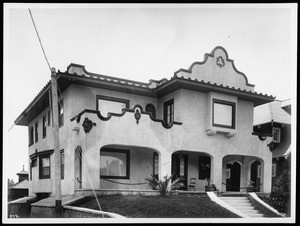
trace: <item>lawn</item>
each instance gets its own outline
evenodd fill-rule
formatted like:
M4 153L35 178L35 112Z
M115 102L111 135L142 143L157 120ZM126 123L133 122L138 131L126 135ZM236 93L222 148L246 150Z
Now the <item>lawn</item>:
M102 211L111 212L116 213L129 218L237 218L238 216L224 208L211 201L207 194L181 194L179 195L174 195L162 197L160 196L138 196L128 195L124 196L122 195L100 196L98 198ZM95 197L92 196L88 196L77 202L71 205L75 206L99 210Z

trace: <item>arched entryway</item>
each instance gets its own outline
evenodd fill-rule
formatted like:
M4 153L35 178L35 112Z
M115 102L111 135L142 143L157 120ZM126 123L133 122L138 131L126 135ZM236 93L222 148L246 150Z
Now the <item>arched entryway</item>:
M80 146L77 146L75 150L75 189L81 189L82 187L82 150Z
M237 161L233 161L226 164L226 191L240 191L240 187L241 169L241 163L240 163Z

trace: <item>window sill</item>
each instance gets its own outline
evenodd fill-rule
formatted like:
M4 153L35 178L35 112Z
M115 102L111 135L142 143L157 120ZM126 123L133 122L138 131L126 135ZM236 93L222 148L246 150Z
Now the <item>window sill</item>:
M211 129L206 130L207 135L214 135L218 133L219 134L223 134L227 137L230 138L234 136L236 132L236 130L234 129L226 129L226 130L221 128L219 129L215 128L211 128Z

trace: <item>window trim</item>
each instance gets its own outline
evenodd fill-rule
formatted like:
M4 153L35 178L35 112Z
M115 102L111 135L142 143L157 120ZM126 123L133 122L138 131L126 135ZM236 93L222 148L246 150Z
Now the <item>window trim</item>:
M234 102L226 101L218 99L213 99L212 102L212 125L215 127L227 128L231 129L235 129L236 125L236 103ZM230 126L226 125L218 124L214 122L214 114L215 116L214 105L215 103L219 104L228 105L232 107L232 125Z
M51 116L51 109L49 109L48 112L48 126L52 125L51 124L51 118L50 120Z
M102 148L100 151L100 163L101 161L101 152L105 152L120 153L125 153L126 155L126 176L117 176L101 175L101 165L100 168L100 179L130 179L130 150L121 149L107 148Z
M174 112L174 98L169 100L165 102L164 103L164 121L169 124L169 123L174 122L174 114L175 116ZM169 106L173 106L171 109L172 109L170 113L170 122L167 121L168 118L167 113L167 107Z
M276 177L277 176L277 172L276 174L277 170L277 164L276 163L272 163L272 177Z
M272 139L274 143L280 143L281 141L281 128L279 127L272 127ZM274 139L274 137L277 132L277 139Z
M35 128L34 126L35 130L34 132L35 138L34 140L36 144L38 141L38 121L35 122Z
M65 109L64 102L65 101L61 100L57 103L59 103L58 106L58 120L59 128L63 126L64 124L64 115ZM62 115L60 115L61 107L62 105L62 109L63 111Z
M42 122L43 120L42 129L42 137L45 138L46 138L47 134L47 125L46 114L44 114L43 118Z
M99 99L109 101L123 103L125 104L127 109L129 109L129 105L130 101L128 99L124 99L115 97L100 95L96 95L96 111L99 111L99 101L98 101Z
M39 179L50 179L51 177L51 155L49 154L43 154L45 155L40 155L39 158ZM43 175L43 168L46 168L42 166L42 159L44 158L49 158L49 175Z

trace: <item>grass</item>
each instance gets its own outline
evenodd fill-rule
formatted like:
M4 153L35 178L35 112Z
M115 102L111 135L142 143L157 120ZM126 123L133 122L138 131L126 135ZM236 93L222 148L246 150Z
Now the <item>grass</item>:
M211 201L209 197L205 194L181 194L179 195L174 195L162 197L160 196L136 196L130 195L124 196L120 195L102 196L98 196L102 211L113 212L129 218L235 218L240 217ZM91 196L88 196L71 205L75 206L99 210L95 197Z

